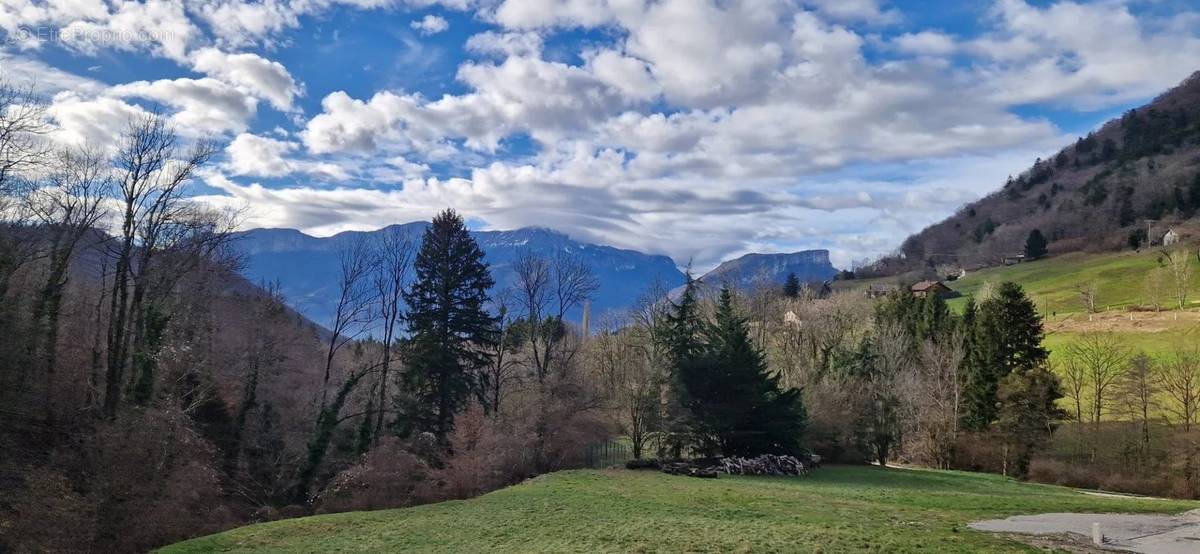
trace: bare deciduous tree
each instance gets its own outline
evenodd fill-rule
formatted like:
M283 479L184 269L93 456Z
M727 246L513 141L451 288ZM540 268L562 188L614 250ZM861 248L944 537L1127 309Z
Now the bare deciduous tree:
M1087 313L1097 313L1097 301L1099 292L1099 288L1097 283L1093 281L1088 282L1077 285L1076 289L1079 295L1082 305Z
M901 381L901 387L908 402L911 417L910 430L906 435L913 450L912 454L932 465L942 468L950 467L952 450L957 437L961 402L961 383L960 369L963 357L963 342L960 336L937 342L927 341L920 346L912 371L906 372Z
M97 224L105 214L104 203L111 191L112 182L106 162L101 155L88 152L62 152L58 157L56 167L44 183L35 184L26 197L28 210L46 230L48 236L42 254L47 261L46 276L33 308L34 342L34 357L44 375L47 395L45 405L48 417L53 418L54 410L53 386L56 372L60 312L69 276L69 269L78 245L87 233L94 231Z
M184 239L191 233L183 231L209 229L213 236L220 233L186 197L186 190L197 170L208 162L215 151L213 144L206 141L196 142L185 150L180 148L178 136L157 113L151 113L130 123L120 140L115 158L117 198L121 221L120 230L109 253L113 259L114 269L108 321L106 382L103 410L108 417L113 417L120 402L130 359L138 355L146 336L147 313L144 304L156 256L172 239ZM207 249L219 241L201 241Z
M374 282L374 294L377 299L378 320L382 328L382 349L379 378L376 385L378 390L378 408L373 436L376 445L380 439L386 410L389 378L397 327L400 317L404 291L415 248L411 240L397 228L391 227L384 230L378 242L376 256L377 261Z
M1155 312L1160 312L1164 297L1167 292L1167 279L1164 269L1160 267L1155 267L1148 272L1143 283L1144 298L1149 306L1153 308Z
M493 310L497 317L497 338L490 364L482 369L483 373L479 382L479 394L481 403L489 414L499 413L503 402L512 387L518 380L519 362L510 352L514 345L512 326L516 318L514 311L514 290L506 287L496 292L492 297Z
M517 295L524 311L527 339L533 373L539 383L543 382L556 365L567 367L575 351L562 348L565 336L565 318L568 312L582 305L599 288L599 283L588 266L577 256L561 252L552 261L527 251L521 254L514 264Z
M1145 354L1139 353L1130 359L1128 368L1117 383L1117 398L1128 418L1138 424L1142 458L1148 457L1150 450L1150 424L1153 414L1157 409L1157 398L1159 391L1158 381L1154 371L1154 362Z
M1085 333L1077 340L1068 345L1065 350L1068 358L1082 367L1084 377L1090 388L1091 409L1090 418L1093 425L1098 425L1105 412L1105 403L1111 393L1111 388L1124 373L1132 354L1131 350L1116 337L1109 333Z
M1200 413L1200 352L1193 350L1178 350L1165 361L1159 375L1159 384L1169 400L1164 407L1176 422L1182 426L1185 432L1190 432Z
M14 228L26 222L28 214L22 209L21 195L29 175L42 165L50 153L44 137L49 128L44 119L46 107L45 101L34 93L30 87L23 88L0 80L0 226ZM19 268L32 257L30 242L20 233L0 232L0 299L6 295L12 278Z
M1059 366L1057 373L1062 379L1066 387L1065 393L1067 397L1071 399L1074 405L1074 414L1076 422L1080 423L1084 422L1083 414L1084 394L1088 386L1088 378L1087 369L1081 360L1074 357L1067 357Z
M378 265L378 259L370 243L361 237L354 237L338 251L339 261L338 292L329 329L330 335L327 343L322 385L320 409L324 411L327 401L328 388L335 359L340 350L363 333L372 315L372 308L376 300L377 290L372 288L371 277Z
M1190 252L1185 248L1180 246L1164 251L1164 256L1167 266L1167 270L1171 278L1171 291L1178 308L1186 309L1191 287L1193 270Z

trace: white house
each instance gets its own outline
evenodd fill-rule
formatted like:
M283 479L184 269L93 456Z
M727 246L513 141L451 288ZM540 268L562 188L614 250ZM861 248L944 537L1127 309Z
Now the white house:
M1179 242L1180 236L1173 229L1169 229L1162 237L1162 244L1165 248L1173 245Z

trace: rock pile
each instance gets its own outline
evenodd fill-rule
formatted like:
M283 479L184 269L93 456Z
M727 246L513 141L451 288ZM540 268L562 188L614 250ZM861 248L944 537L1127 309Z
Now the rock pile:
M769 475L773 476L792 475L807 475L807 468L797 457L786 455L769 455L769 454L747 459L738 457L722 458L716 467L723 473L734 475Z
M809 469L817 466L814 461L805 462L793 456L768 454L751 458L731 457L715 459L710 457L692 460L673 460L639 459L626 461L627 469L658 469L667 474L706 478L716 478L721 473L733 475L792 476L802 476L808 474Z
M665 473L673 475L679 475L702 478L718 478L719 468L714 466L706 467L701 467L689 462L670 462L661 464L661 470Z

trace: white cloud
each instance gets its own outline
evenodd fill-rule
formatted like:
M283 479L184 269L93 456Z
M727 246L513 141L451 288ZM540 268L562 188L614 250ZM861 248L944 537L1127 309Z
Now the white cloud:
M288 111L293 109L293 99L303 94L301 88L283 65L251 53L229 54L213 48L205 48L193 53L193 69L197 71L230 83L255 96L266 100L279 110Z
M185 14L182 1L174 0L147 0L143 2L125 1L114 2L114 9L102 18L94 19L82 18L67 22L60 28L59 37L66 45L94 56L100 49L111 48L125 50L149 49L157 55L184 62L189 46L199 38L200 33ZM82 12L71 12L73 16Z
M889 2L870 0L224 0L113 2L105 3L55 2L0 5L0 28L8 30L34 22L78 29L178 32L160 35L142 32L74 41L68 47L97 55L107 48L164 56L205 77L140 81L111 87L64 72L50 73L48 92L58 92L52 110L62 141L103 140L142 110L133 99L165 103L174 122L189 135L220 133L229 139L221 171L235 178L272 178L270 186L239 184L215 173L209 178L226 193L211 202L250 202L256 214L252 224L297 227L320 234L422 218L450 205L495 227L547 224L582 238L663 253L704 264L745 250L827 246L840 261L890 249L900 237L944 215L1063 140L1054 124L1013 109L1027 103L1081 109L1109 108L1159 93L1194 70L1200 47L1195 12L1156 21L1134 15L1126 2L1030 4L1020 0L998 0L975 34L922 29ZM285 66L264 57L309 35L290 32L332 10L434 7L475 11L475 23L486 28L465 41L467 53L446 93L428 93L427 83L397 79L386 89L354 93L322 90L321 111L307 120L297 105L305 90ZM285 112L298 130L252 128L259 100ZM445 32L448 21L432 13L410 23L422 33ZM26 57L30 49L5 64L15 74L37 74L43 66ZM406 35L409 56L431 64L433 47ZM322 183L277 189L285 176ZM902 34L880 32L879 27L903 22ZM866 168L888 173L888 179L855 173ZM582 42L562 29L588 29ZM14 47L37 49L37 38Z
M196 79L180 78L151 81L141 81L119 85L108 90L107 94L117 97L133 97L149 99L172 107L178 110L170 117L180 132L192 136L245 131L249 119L256 114L257 101L226 83L210 78Z
M104 89L105 85L95 80L55 68L43 62L27 56L0 52L0 68L3 68L4 77L9 83L24 87L29 86L41 94L52 94L63 91L72 91L85 94L95 94Z
M510 56L537 57L541 55L543 44L541 36L533 32L499 33L488 31L471 36L464 47L469 51L496 56L503 58Z
M353 162L303 159L292 156L301 146L295 142L275 139L248 133L241 133L226 146L227 161L224 166L234 175L256 177L282 177L295 174L303 174L326 181L345 182L358 178L357 164ZM414 163L412 168L404 168L413 172L404 174L420 174Z
M229 160L228 167L234 175L241 175L263 177L275 177L291 174L294 170L294 165L284 157L299 147L296 143L278 140L247 133L241 133L225 147Z
M446 31L449 27L447 20L437 15L428 14L418 21L414 21L409 25L414 29L419 31L424 35L431 35Z
M273 44L276 36L286 30L299 27L302 17L321 13L339 5L359 9L384 9L394 7L398 3L393 0L233 0L189 0L188 8L196 17L205 22L221 43L228 46L239 47L262 43ZM415 5L433 5L436 0L419 0ZM454 0L449 3L465 6L465 0Z
M55 95L48 108L48 114L56 128L53 138L66 145L100 148L112 148L121 132L127 129L130 122L146 115L145 110L112 97L86 98L77 93L64 91Z
M901 13L895 9L883 8L878 0L805 0L805 3L813 7L826 16L834 20L844 22L859 22L876 25L885 25L897 23L903 19Z
M915 33L906 33L896 37L895 42L896 47L899 51L912 54L938 56L951 54L957 49L954 39L948 35L935 31L922 31Z
M1130 12L1126 5L1112 3L1084 4L1061 2L1043 8L1032 6L1021 0L1000 0L992 10L998 29L970 42L968 48L983 58L978 76L994 102L1010 105L1044 102L1063 104L1083 109L1096 109L1151 96L1177 83L1196 69L1196 60L1200 60L1200 29L1169 26L1151 29ZM1177 14L1185 19L1196 14Z
M592 0L504 0L495 10L492 16L502 26L514 29L530 29L555 26L574 27L595 27L612 22L615 12L627 9L631 11L640 9L641 0L626 1Z

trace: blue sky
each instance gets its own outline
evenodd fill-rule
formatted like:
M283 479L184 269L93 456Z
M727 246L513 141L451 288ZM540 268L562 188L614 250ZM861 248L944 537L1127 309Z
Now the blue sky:
M157 106L186 138L213 138L223 151L196 184L199 201L245 210L245 226L295 227L319 236L425 218L453 206L482 228L550 226L583 240L665 254L703 269L745 252L829 248L840 266L891 251L908 235L1000 185L1006 178L1115 115L1152 98L1200 68L1200 6L1193 1L985 2L848 0L349 0L50 1L0 0L1 70L10 82L32 82L48 99L57 140L65 146L108 145L127 119Z

